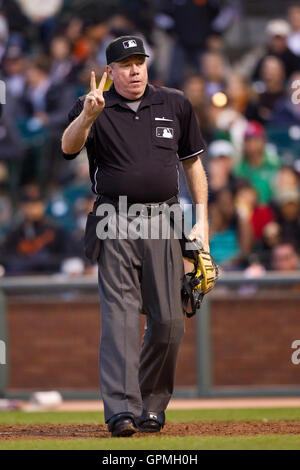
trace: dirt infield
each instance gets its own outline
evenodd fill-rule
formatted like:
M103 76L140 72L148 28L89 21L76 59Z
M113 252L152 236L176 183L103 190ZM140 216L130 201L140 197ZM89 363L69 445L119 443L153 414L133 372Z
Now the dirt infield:
M156 436L173 436L177 437L194 436L246 436L273 434L285 434L300 435L300 421L269 421L267 422L259 421L257 422L227 422L167 423L163 430ZM109 438L110 434L105 425L75 425L70 425L4 425L0 425L0 441L20 439L56 439ZM134 437L144 437L149 434L141 433L136 433Z

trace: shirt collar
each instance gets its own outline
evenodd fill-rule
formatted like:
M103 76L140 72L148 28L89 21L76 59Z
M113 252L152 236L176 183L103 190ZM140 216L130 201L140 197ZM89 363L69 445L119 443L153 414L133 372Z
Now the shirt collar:
M161 94L158 88L148 84L147 83L144 95L141 102L139 109L154 104L159 104L163 103L163 99ZM115 89L114 84L112 84L109 90L104 93L105 104L105 108L114 106L116 105L125 106L127 107L126 103L126 99L117 93Z

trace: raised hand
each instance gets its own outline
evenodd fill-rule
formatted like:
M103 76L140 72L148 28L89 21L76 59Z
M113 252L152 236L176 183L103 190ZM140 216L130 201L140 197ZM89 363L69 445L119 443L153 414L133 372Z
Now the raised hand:
M97 89L96 82L95 71L91 71L90 91L85 98L84 106L83 110L86 116L95 120L99 114L103 109L105 105L105 101L103 95L103 90L106 82L107 76L107 72L104 72Z

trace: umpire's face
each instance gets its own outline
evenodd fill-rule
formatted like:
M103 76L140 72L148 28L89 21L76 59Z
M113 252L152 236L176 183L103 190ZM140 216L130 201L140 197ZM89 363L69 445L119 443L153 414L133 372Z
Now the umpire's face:
M133 55L120 61L114 63L107 66L107 71L109 76L114 83L115 88L118 93L124 97L130 100L138 99L143 95L148 79L147 67L145 57L141 55Z

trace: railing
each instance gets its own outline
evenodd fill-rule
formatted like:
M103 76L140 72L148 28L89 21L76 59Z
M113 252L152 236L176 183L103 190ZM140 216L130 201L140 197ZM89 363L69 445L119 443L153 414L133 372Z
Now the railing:
M0 291L8 293L31 292L50 292L63 291L68 289L91 290L97 290L97 277L92 275L71 277L59 274L53 275L24 276L20 277L6 277L0 278ZM222 273L216 287L224 285L230 286L231 285L238 286L247 283L253 283L261 286L275 284L289 284L300 283L300 271L288 272L269 271L259 277L251 277L244 275L244 271L228 271Z

